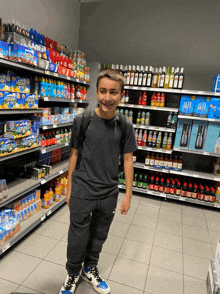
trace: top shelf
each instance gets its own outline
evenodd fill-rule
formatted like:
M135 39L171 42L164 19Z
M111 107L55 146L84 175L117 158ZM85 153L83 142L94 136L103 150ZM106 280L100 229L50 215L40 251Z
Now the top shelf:
M90 83L77 79L67 76L57 73L35 67L20 63L5 59L0 58L0 65L14 68L19 69L27 70L35 73L38 74L49 76L54 78L58 78L67 81L69 81L77 83L84 85L90 85Z
M187 90L169 89L161 88L143 87L129 86L125 86L124 89L127 90L135 90L148 91L161 92L166 93L181 94L192 95L209 96L216 97L220 97L220 92L203 91L191 90Z

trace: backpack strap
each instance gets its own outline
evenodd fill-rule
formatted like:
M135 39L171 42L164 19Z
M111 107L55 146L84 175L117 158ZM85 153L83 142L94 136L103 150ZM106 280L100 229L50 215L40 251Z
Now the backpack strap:
M86 132L88 128L89 125L92 112L91 110L85 110L83 113L80 127L79 132L79 141L78 154L77 161L75 169L79 169L79 167L82 157L83 142L84 142L86 136Z
M119 113L119 121L121 133L121 137L120 142L121 150L120 159L121 157L120 171L124 170L124 149L125 145L126 129L126 116L123 114Z

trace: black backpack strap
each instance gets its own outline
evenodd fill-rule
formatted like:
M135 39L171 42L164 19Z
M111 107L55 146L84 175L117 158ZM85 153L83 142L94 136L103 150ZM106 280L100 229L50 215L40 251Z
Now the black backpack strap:
M90 110L86 110L83 112L82 119L79 131L79 141L78 154L77 161L75 169L79 169L79 167L82 157L83 142L84 142L86 136L86 132L88 128L90 121L92 111Z
M125 145L126 129L126 116L123 114L119 113L119 121L121 133L120 145L121 147L121 161L120 170L123 171L124 169L124 149Z

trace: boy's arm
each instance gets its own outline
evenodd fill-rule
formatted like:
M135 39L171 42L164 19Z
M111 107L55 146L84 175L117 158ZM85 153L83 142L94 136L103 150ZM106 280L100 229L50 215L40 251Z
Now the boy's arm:
M130 205L132 194L133 175L133 152L129 153L124 154L124 170L126 185L126 192L125 196L122 201L122 203L120 207L121 214L126 215L129 209L130 209Z
M73 148L71 148L71 152L69 160L68 173L68 178L67 189L66 202L69 207L69 202L71 193L72 181L72 174L75 168L77 160L78 154L78 150Z

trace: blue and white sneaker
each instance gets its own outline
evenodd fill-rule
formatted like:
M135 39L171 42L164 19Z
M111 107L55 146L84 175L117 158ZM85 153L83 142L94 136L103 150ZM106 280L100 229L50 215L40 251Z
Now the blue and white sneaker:
M84 267L82 273L82 278L87 281L91 283L95 290L96 291L99 293L104 294L109 294L110 292L110 288L104 279L101 278L98 271L97 267L91 267L93 268L88 267Z
M75 293L76 285L76 284L79 280L80 276L80 274L68 274L66 279L63 285L62 286L60 291L59 294L71 294Z

